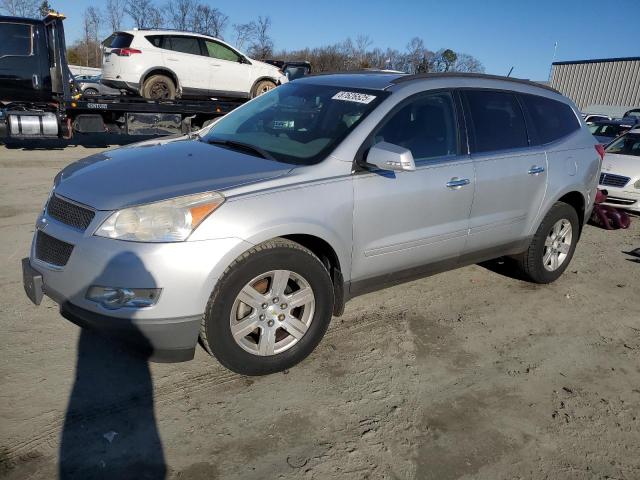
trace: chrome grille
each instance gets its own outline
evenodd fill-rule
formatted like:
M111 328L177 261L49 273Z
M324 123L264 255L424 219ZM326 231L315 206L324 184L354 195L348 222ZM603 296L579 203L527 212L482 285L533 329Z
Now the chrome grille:
M48 235L41 231L37 231L35 252L36 258L51 265L60 266L64 266L66 265L73 250L73 245L62 241Z
M52 195L47 205L47 214L52 218L72 227L82 231L86 230L86 229L94 218L95 212L91 210L65 200L55 195Z
M623 187L630 181L630 177L623 176L606 173L601 173L600 178L600 182L599 180L600 185L616 187Z

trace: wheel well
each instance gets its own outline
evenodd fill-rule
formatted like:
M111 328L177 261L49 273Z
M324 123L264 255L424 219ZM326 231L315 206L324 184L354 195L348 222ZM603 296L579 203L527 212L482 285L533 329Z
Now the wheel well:
M255 80L251 88L250 93L253 93L258 83L264 80L267 80L275 84L277 87L278 83L274 78L267 76L262 76Z
M321 238L312 235L304 234L294 234L290 235L285 235L282 237L298 243L313 252L323 263L329 272L333 283L335 300L334 307L334 315L339 316L343 314L345 301L344 282L338 257L331 245Z
M142 90L144 83L147 79L153 75L163 75L167 76L172 79L176 87L176 91L180 89L180 85L175 74L169 70L161 68L156 68L151 70L144 74L140 83L140 90Z
M585 200L583 196L580 192L574 191L566 194L557 200L570 205L575 209L578 214L579 222L581 231L583 226L584 221L585 207Z

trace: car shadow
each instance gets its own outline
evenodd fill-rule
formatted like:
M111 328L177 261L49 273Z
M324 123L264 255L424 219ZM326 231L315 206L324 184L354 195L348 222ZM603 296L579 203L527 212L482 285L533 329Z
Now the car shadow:
M148 361L153 352L152 346L131 321L122 320L119 332L122 336L117 339L103 335L86 328L81 329L77 347L77 357L74 382L69 399L61 437L59 457L59 478L67 479L165 479L167 471L162 443L158 431L154 407L152 379ZM86 285L103 284L113 273L115 267L122 268L123 260L134 273L140 287L154 288L155 284L153 278L136 255L129 252L115 256L98 277Z
M640 247L639 247L629 251L622 251L622 253L629 256L633 257L635 258L626 258L626 260L635 263L640 264Z
M526 282L526 278L518 267L515 259L508 257L501 257L491 260L479 263L477 265L492 272L509 278Z

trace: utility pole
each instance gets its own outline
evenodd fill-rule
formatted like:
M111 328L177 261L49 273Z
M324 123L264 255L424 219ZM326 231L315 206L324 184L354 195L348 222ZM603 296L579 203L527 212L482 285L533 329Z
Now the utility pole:
M554 44L554 50L551 65L549 71L548 82L552 81L551 80L552 73L553 67L553 63L555 62L558 44L557 40Z

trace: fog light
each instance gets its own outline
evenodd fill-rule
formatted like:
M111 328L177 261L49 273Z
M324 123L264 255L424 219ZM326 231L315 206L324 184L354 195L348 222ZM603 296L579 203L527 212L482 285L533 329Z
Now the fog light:
M158 288L132 288L114 287L92 286L88 290L86 296L88 300L96 302L102 305L106 308L113 309L128 307L140 308L152 306L156 303L162 290Z

